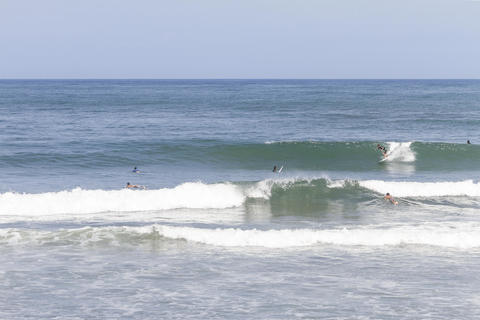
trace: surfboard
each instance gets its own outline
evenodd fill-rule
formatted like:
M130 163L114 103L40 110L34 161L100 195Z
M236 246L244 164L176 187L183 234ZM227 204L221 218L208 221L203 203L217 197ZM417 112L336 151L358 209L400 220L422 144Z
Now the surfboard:
M389 158L390 154L391 153L387 153L385 157L384 156L381 160L377 161L380 163L385 161Z

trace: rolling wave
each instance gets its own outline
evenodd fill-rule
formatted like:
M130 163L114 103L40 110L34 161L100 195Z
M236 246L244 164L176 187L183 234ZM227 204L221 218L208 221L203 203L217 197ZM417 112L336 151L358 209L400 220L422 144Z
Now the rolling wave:
M208 185L199 183L185 183L173 188L169 188L154 190L84 190L79 188L57 192L51 192L35 194L16 193L8 192L0 195L0 214L27 215L58 214L71 213L92 213L112 211L120 212L162 210L181 208L227 208L241 205L246 200L239 187L229 183Z
M5 167L46 167L54 165L55 167L98 168L130 166L134 163L142 163L142 165L200 164L217 168L234 169L261 170L285 163L288 170L296 170L383 171L384 167L377 162L383 157L377 148L377 142L365 141L361 142L317 142L313 141L250 143L231 143L219 141L191 141L189 142L169 142L124 144L110 144L97 146L88 152L82 149L63 154L60 150L47 151L43 148L26 153L12 153L0 155L0 166ZM414 142L378 142L386 147L390 155L384 164L401 163L414 165L416 171L455 170L464 170L479 169L478 162L480 158L480 146L463 144Z
M324 207L326 203L342 202L354 204L378 199L387 192L397 197L453 197L457 196L480 197L480 183L471 180L452 182L425 182L369 180L332 180L325 178L312 179L292 178L275 180L269 179L256 182L247 182L206 184L201 182L190 182L181 184L175 187L152 190L85 190L78 188L71 190L33 194L8 192L0 194L0 215L31 216L63 214L75 214L109 212L125 212L167 210L183 208L192 209L219 209L237 207L254 200L267 201L276 211L302 212L303 208L314 210Z
M213 228L187 227L160 225L152 225L140 227L87 227L76 229L51 230L0 229L0 244L13 246L37 244L41 245L58 243L63 244L90 245L136 245L153 241L178 240L215 246L230 247L251 247L282 248L326 245L376 247L383 246L416 245L446 247L458 249L466 249L480 247L480 229L478 223L472 223L450 222L451 223L431 223L418 226L411 225L350 227L327 229L272 229L268 230L229 228Z

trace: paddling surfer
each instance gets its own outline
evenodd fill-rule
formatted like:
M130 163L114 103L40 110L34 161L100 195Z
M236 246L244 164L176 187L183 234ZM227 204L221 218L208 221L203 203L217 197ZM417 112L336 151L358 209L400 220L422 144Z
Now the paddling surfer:
M389 200L392 204L397 205L398 205L398 202L395 200L394 199L390 194L391 193L386 193L386 195L384 197L385 200Z
M128 182L127 181L126 188L129 189L146 189L146 187L145 186L137 185L133 185Z

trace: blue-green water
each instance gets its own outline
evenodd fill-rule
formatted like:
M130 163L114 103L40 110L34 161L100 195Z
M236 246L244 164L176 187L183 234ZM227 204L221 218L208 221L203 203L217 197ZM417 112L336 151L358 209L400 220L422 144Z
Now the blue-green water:
M480 210L480 81L468 80L379 80L371 81L359 80L83 80L19 81L1 80L0 91L0 318L197 318L270 319L353 318L370 319L405 318L477 318L480 312L479 281ZM382 198L387 191L400 203L395 206ZM388 160L379 162L383 157L376 144L387 147ZM126 182L147 187L139 190L125 190ZM274 165L283 170L279 173L271 172ZM131 172L136 165L141 173Z

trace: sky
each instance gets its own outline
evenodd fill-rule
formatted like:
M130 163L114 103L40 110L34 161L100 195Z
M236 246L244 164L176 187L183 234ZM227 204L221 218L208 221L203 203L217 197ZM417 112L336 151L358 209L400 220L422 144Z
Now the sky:
M239 0L87 0L77 1L55 0L0 0L0 78L153 78L158 79L263 78L348 79L480 78L480 0Z

